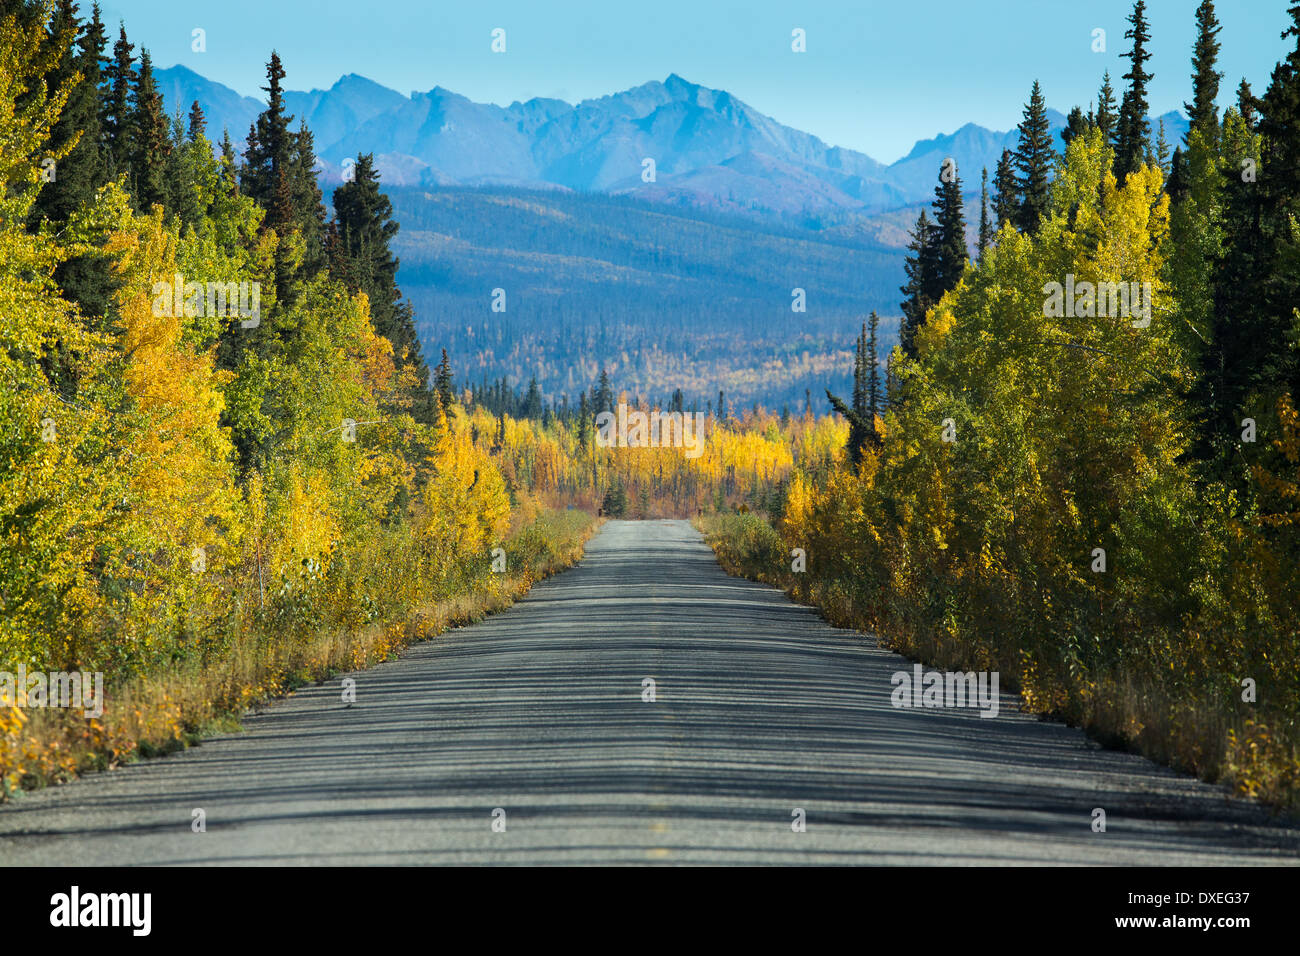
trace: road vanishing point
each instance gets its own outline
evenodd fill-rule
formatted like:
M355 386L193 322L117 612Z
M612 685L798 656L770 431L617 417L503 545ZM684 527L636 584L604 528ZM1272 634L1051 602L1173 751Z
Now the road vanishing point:
M1300 833L1256 805L1132 754L1102 749L1081 731L1019 712L1015 696L1003 692L995 719L959 708L895 709L891 676L914 666L867 635L835 628L776 589L726 575L689 522L608 521L575 567L538 584L512 608L409 648L400 658L354 674L356 703L344 705L341 678L304 688L245 719L243 732L210 737L194 748L20 796L0 809L0 865L728 864L1300 864ZM1092 829L1097 808L1106 811L1105 833ZM204 810L206 831L192 830L195 809Z

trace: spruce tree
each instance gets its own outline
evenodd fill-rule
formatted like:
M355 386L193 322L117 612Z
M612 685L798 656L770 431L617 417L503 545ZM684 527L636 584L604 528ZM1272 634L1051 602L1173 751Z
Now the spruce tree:
M1075 106L1068 115L1066 125L1061 134L1064 143L1067 147L1073 139L1087 131L1090 126L1090 122L1080 107Z
M991 245L994 234L994 230L989 214L989 200L987 166L982 168L981 191L981 208L978 235L978 258L982 263L987 249Z
M578 416L578 432L577 437L579 449L585 449L589 443L591 426L595 423L586 392L580 393Z
M863 450L867 443L873 440L873 432L864 414L851 407L827 388L826 393L830 405L849 422L849 433L846 444L846 451L852 464L856 466L863 460Z
M43 218L62 223L80 206L92 201L98 188L106 182L107 172L102 155L99 105L100 61L105 41L98 6L94 7L94 20L83 32L75 0L61 0L50 25L53 46L60 54L54 67L46 76L46 87L50 96L71 85L70 97L49 135L50 149L61 151L71 143L75 143L51 170L54 178L43 184L30 216L34 222ZM72 87L71 80L79 74L80 80Z
M1188 188L1188 158L1181 147L1175 147L1171 161L1169 175L1166 185L1166 190L1174 204L1181 202L1186 196Z
M187 128L187 138L189 142L194 142L201 136L205 136L206 124L206 118L199 103L196 99L192 104L188 115Z
M168 197L167 160L171 152L170 126L163 110L163 101L154 81L151 58L147 50L142 47L132 113L132 149L129 162L135 189L135 197L138 207L146 211L154 204L166 205Z
M873 311L868 322L864 323L856 343L853 376L853 397L851 406L826 389L827 398L833 409L845 417L850 426L846 449L850 461L855 465L862 462L866 445L878 446L881 440L874 423L880 409L880 385L877 364L877 337L878 315Z
M852 406L856 412L864 415L867 407L866 361L865 354L866 350L867 330L866 322L863 322L859 336L856 342L853 378Z
M1157 141L1154 156L1156 162L1167 176L1170 171L1170 155L1169 146L1165 132L1165 128L1163 119L1159 121Z
M222 181L230 193L237 193L239 189L236 155L227 129L223 129L222 141L220 145L221 159L220 169Z
M259 203L267 211L262 223L263 231L273 230L280 240L275 251L275 280L277 302L293 304L296 264L290 257L289 234L295 230L293 164L295 139L288 126L293 117L285 112L282 82L285 75L278 53L273 51L267 66L268 85L262 88L268 95L268 106L250 126L240 175L241 191Z
M436 369L434 391L445 415L450 415L454 402L454 387L451 366L446 348L441 349L441 360Z
M1108 146L1115 147L1118 121L1116 113L1116 103L1110 76L1108 70L1104 73L1102 85L1100 89L1097 110L1095 116L1095 125L1102 133Z
M956 287L964 271L968 257L961 182L956 164L945 162L941 170L933 204L938 229L936 282L938 289L935 301L948 291Z
M599 376L598 385L594 391L592 404L594 413L610 412L614 411L614 395L607 372L602 368ZM720 391L719 396L720 405L722 396Z
M926 211L922 210L916 223L904 262L907 283L899 289L906 296L901 304L903 315L900 328L900 346L909 357L915 357L915 335L926 319L926 313L938 302L939 248L939 229L929 219Z
M288 128L293 116L286 115L281 82L286 75L277 52L273 51L267 66L268 85L262 88L268 95L268 105L250 127L240 174L242 192L262 205L269 212L263 226L268 229L275 229L278 233L290 224L284 219L273 219L272 215L287 216L287 211L282 208L277 211L277 192L282 174L288 171L292 156L292 136Z
M1294 311L1300 299L1300 261L1290 223L1300 219L1300 190L1294 176L1266 172L1300 168L1300 3L1293 3L1288 10L1294 22L1281 36L1296 39L1296 47L1275 68L1264 96L1259 100L1258 133L1263 144L1258 183L1241 185L1258 190L1261 211L1259 230L1262 256L1253 263L1263 296L1256 302L1253 320L1257 333L1252 336L1254 381L1262 391L1273 397L1286 389L1293 396L1300 396L1300 352L1294 347ZM1228 166L1231 177L1241 180L1240 167L1236 159Z
M418 384L411 413L420 421L430 421L433 410L428 392L429 371L423 357L410 303L403 300L396 281L399 261L391 252L390 245L400 226L393 218L392 202L381 190L372 154L358 155L354 179L338 187L333 196L335 219L330 225L323 255L327 251L331 274L353 291L364 291L369 299L371 319L376 332L389 340L400 363L414 374ZM309 189L299 183L299 196L309 209L315 201Z
M303 121L293 140L293 150L289 173L289 180L293 220L305 243L303 270L305 277L309 278L321 272L326 266L325 246L326 214L317 178L317 159L314 150L314 136Z
M1196 11L1197 35L1192 61L1193 67L1193 102L1183 104L1191 122L1186 139L1190 142L1191 130L1200 129L1206 136L1206 143L1217 143L1219 131L1219 122L1216 102L1223 73L1215 71L1220 47L1217 37L1221 30L1215 11L1213 0L1202 0Z
M1019 189L1014 168L1014 154L1009 149L1004 149L1000 157L995 171L993 205L995 225L995 231L999 230L1008 222L1015 224L1019 219Z
M1225 160L1221 220L1225 243L1214 274L1214 324L1202 365L1202 380L1194 400L1203 421L1201 445L1217 451L1224 461L1234 461L1243 417L1269 416L1279 393L1300 394L1300 362L1292 345L1295 303L1300 300L1300 258L1295 255L1290 223L1300 212L1300 192L1293 177L1260 175L1257 182L1243 182L1239 162L1262 142L1261 171L1296 168L1300 164L1300 3L1289 8L1294 23L1282 36L1298 38L1297 48L1275 67L1264 96L1247 104L1258 105L1258 140L1232 109L1225 115L1221 133ZM1250 487L1245 474L1238 468L1236 478L1239 489Z
M1257 127L1258 118L1257 111L1257 100L1254 96L1250 86L1246 79L1242 78L1237 91L1237 101L1238 111L1249 130L1254 131Z
M1019 126L1019 145L1013 157L1017 174L1017 191L1020 197L1017 225L1024 233L1034 233L1048 208L1051 171L1056 155L1051 143L1051 133L1044 99L1037 79L1033 85L1029 102L1025 106L1022 122Z
M878 439L875 423L876 417L883 416L884 408L882 402L878 345L878 333L879 317L874 309L870 314L868 325L867 355L869 370L867 393L867 412L871 422L873 435Z
M115 180L124 174L128 174L132 148L132 92L135 81L133 51L134 45L128 42L124 25L120 25L119 37L113 48L113 57L109 62L104 75L107 87L101 118L106 147L106 158L109 177Z
M205 136L206 119L200 106L196 100L191 106L187 119L182 120L178 109L172 125L172 146L167 176L170 193L168 207L183 224L200 227L208 213L208 184L218 175L220 167L213 156L211 144Z
M537 380L534 375L530 380L523 407L523 417L533 420L541 419L543 411L543 404Z
M1138 169L1143 163L1149 150L1150 136L1148 113L1147 88L1154 75L1146 72L1145 65L1151 56L1146 47L1150 39L1149 27L1145 14L1145 0L1136 0L1132 14L1127 18L1132 27L1124 33L1125 38L1134 40L1130 51L1120 55L1130 60L1130 71L1122 76L1129 81L1122 100L1119 115L1114 173L1121 186L1128 174Z

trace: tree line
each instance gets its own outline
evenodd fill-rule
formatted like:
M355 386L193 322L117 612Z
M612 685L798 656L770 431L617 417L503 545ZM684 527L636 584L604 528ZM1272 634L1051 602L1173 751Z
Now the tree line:
M1172 151L1147 121L1151 33L1145 3L1137 0L1128 19L1129 65L1118 107L1107 75L1096 107L1071 109L1061 154L1048 137L1043 90L1034 83L1014 151L1004 154L984 195L974 257L966 256L959 176L942 169L932 209L919 216L907 262L901 341L878 372L873 319L859 336L852 402L828 397L849 425L842 466L825 475L795 473L772 530L750 523L724 533L723 550L740 566L783 582L840 620L876 631L905 651L943 664L1014 674L1029 709L1057 713L1154 756L1282 803L1295 802L1300 779L1300 424L1294 401L1300 390L1300 183L1300 6L1291 5L1283 37L1297 40L1258 97L1243 80L1220 113L1219 23L1212 0L1197 5L1187 138ZM1115 314L1102 289L1150 289L1149 313ZM793 574L776 564L793 546L807 550L807 574ZM1064 285L1072 289L1069 307L1053 298Z

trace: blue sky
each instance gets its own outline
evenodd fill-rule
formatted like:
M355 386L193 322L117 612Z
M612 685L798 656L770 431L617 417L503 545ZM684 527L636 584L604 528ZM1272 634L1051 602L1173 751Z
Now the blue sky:
M1041 80L1049 105L1066 113L1073 104L1088 106L1107 67L1119 88L1130 0L856 0L711 0L456 2L405 0L207 0L109 0L101 4L113 38L122 19L132 42L149 47L157 67L183 64L246 95L260 96L269 49L279 49L292 89L326 88L347 72L361 74L403 93L443 86L477 101L500 103L546 95L575 102L678 73L691 81L728 90L762 112L786 124L890 163L906 153L914 142L971 122L1004 130L1016 124L1033 79ZM1224 0L1216 5L1223 25L1219 68L1226 74L1220 104L1230 103L1242 75L1261 93L1274 65L1292 45L1278 36L1287 23L1288 0ZM1155 79L1150 96L1153 114L1175 109L1190 97L1190 57L1197 0L1148 0ZM491 30L506 29L507 52L491 53ZM791 30L806 30L807 53L791 53ZM207 52L191 51L191 31L206 30ZM1095 28L1106 30L1106 53L1092 52Z

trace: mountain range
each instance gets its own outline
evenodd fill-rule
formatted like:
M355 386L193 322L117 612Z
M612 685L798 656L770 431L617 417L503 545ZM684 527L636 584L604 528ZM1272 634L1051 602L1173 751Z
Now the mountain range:
M729 401L799 409L828 387L842 394L851 386L852 343L870 309L882 315L881 354L894 343L904 252L919 209L930 204L944 158L954 157L964 182L969 243L979 222L980 168L994 169L1003 148L1014 148L1019 135L972 125L918 142L906 156L890 165L779 123L724 91L709 89L676 76L576 104L541 97L503 107L477 103L441 87L407 96L351 73L326 90L284 93L287 111L312 130L326 197L357 153L373 153L401 229L394 238L399 285L413 305L426 356L447 348L461 384L506 379L522 385L535 378L547 399L574 398L605 369L622 389L665 399L678 387L702 405L723 389ZM200 102L214 141L227 129L238 150L264 104L179 66L155 72L169 114ZM1174 112L1164 117L1168 142L1181 139L1187 121ZM494 289L508 292L507 311L492 311ZM807 312L791 311L794 293L806 294ZM1066 117L1050 110L1051 127L1059 134ZM643 180L646 158L655 160L654 182Z
M651 201L749 214L799 216L822 214L873 215L930 201L943 159L953 156L977 211L979 170L986 166L991 174L1003 149L1016 146L1017 131L993 131L969 122L954 132L919 141L907 155L888 166L861 152L829 145L814 135L781 124L730 94L689 82L678 75L573 105L558 99L534 98L505 107L479 103L441 87L407 96L355 74L347 74L327 90L285 91L286 109L313 130L323 186L342 182L345 162L360 153L373 153L386 186L463 186L569 190L630 195ZM180 66L155 71L168 112L184 111L196 100L206 112L214 140L227 128L237 150L264 104ZM1188 125L1182 115L1174 111L1152 121L1164 121L1168 143L1179 143ZM1066 117L1049 109L1050 126L1059 135ZM646 159L654 161L653 182L646 172Z

